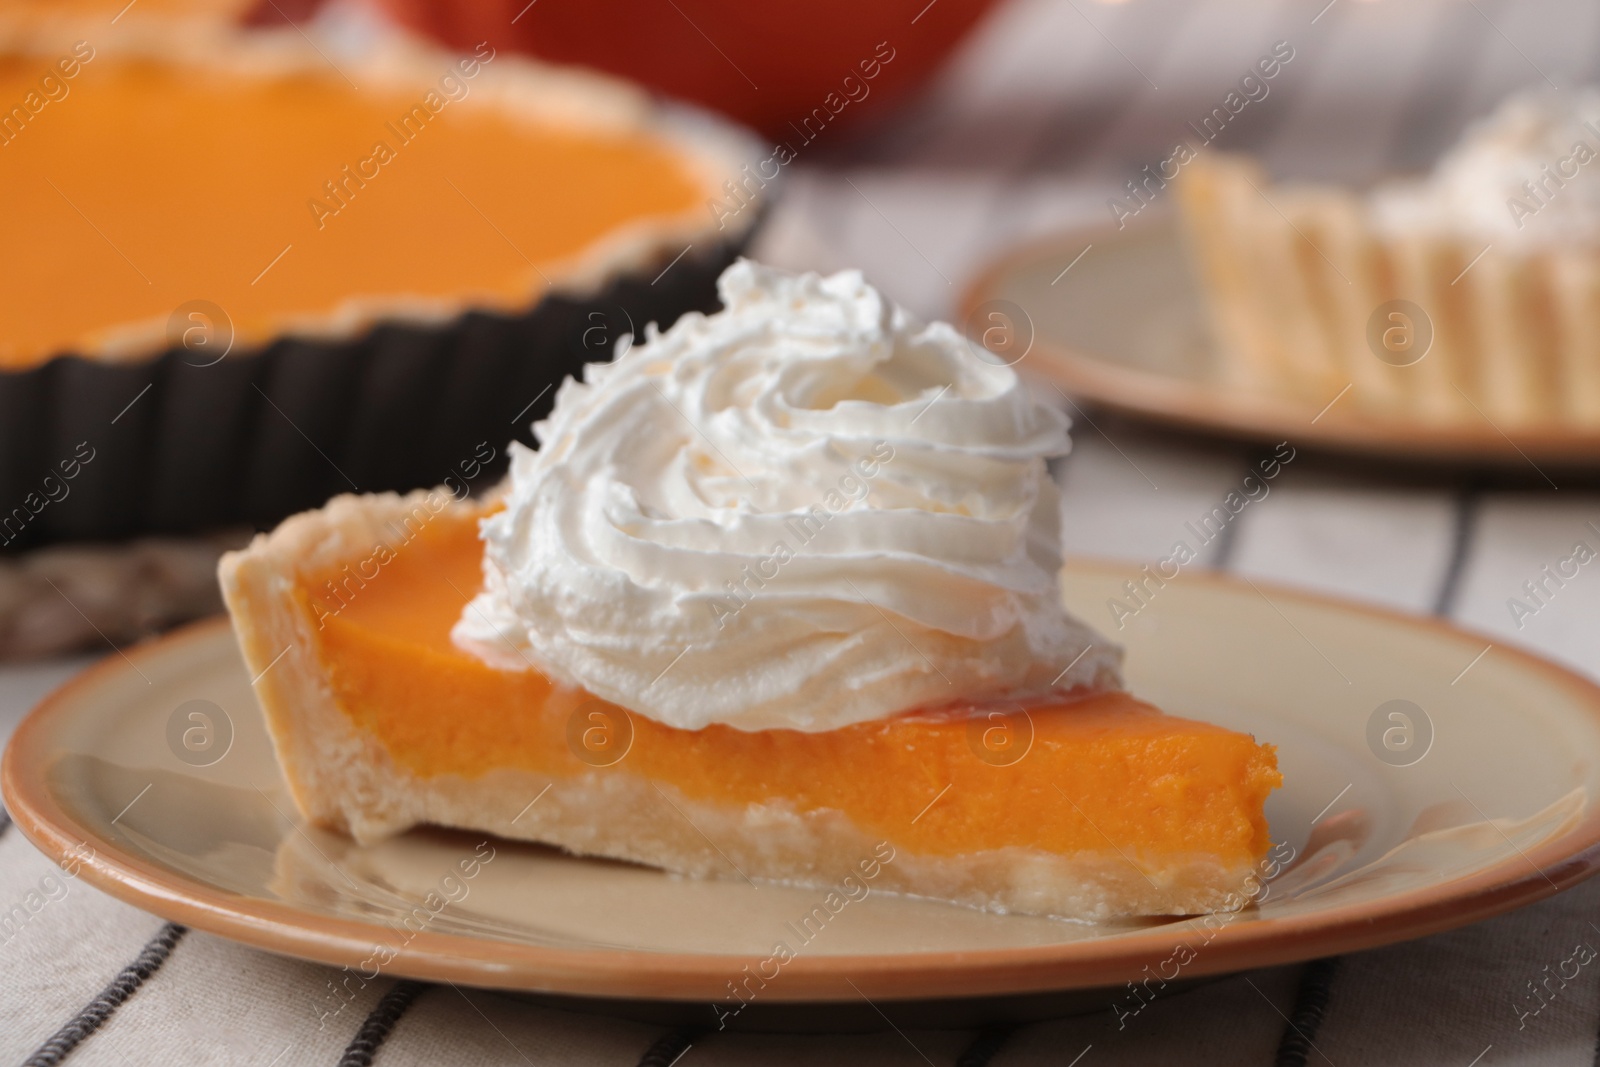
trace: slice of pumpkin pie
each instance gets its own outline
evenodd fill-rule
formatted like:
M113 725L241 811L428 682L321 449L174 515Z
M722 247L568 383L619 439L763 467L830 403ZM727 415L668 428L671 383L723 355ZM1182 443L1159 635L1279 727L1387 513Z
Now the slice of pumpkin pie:
M223 559L222 586L296 803L308 819L369 841L423 822L476 829L695 875L830 884L867 861L880 867L875 886L994 909L1091 919L1200 912L1237 904L1269 842L1262 802L1280 780L1271 747L1213 725L1167 716L1121 691L1118 649L1065 613L1058 593L1057 499L1044 460L1067 449L1065 417L1033 399L1010 369L987 362L946 324L919 325L852 274L789 276L742 261L722 276L723 312L686 318L563 387L536 451L518 450L505 486L491 500L459 500L447 491L338 497Z

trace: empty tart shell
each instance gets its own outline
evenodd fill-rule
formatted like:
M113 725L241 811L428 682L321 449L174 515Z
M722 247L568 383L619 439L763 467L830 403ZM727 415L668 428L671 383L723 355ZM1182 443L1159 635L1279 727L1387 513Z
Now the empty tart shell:
M1559 425L1600 426L1600 246L1513 247L1465 233L1376 225L1368 199L1357 191L1328 186L1273 183L1261 166L1245 158L1216 155L1191 162L1178 184L1182 215L1218 341L1219 374L1239 388L1292 396L1321 407L1350 385L1347 401L1375 415L1444 424L1489 420L1503 429Z

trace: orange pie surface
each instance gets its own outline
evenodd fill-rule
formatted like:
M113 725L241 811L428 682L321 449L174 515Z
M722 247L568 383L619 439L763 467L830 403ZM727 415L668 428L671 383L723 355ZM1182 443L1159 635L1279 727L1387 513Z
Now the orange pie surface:
M226 313L240 342L269 339L287 325L315 321L352 300L525 304L557 270L632 223L704 219L702 182L683 148L619 122L556 121L494 95L489 86L512 60L503 54L485 64L468 55L472 78L458 70L463 57L441 56L409 86L368 78L350 66L350 82L332 65L255 75L230 73L225 65L157 61L86 43L49 53L0 56L0 247L23 251L0 262L0 368L23 368L62 352L111 344L129 324L165 324L176 307L206 300Z
M1226 863L1249 863L1270 843L1261 804L1280 780L1271 746L1213 725L1171 717L1121 692L1033 708L990 720L940 713L913 714L816 733L786 730L744 731L718 724L698 731L677 730L549 682L534 670L501 670L454 646L448 633L482 580L476 516L465 509L442 511L401 546L297 589L307 612L321 620L317 653L340 708L402 767L419 776L477 776L501 767L558 777L590 773L635 775L676 788L687 798L735 806L783 801L800 812L831 809L917 853L944 857L1012 846L1060 853L1106 850L1109 841L1131 856L1211 855Z
M238 17L251 5L252 0L139 0L134 5L125 0L6 0L0 7L6 17L29 16L61 17L70 16L81 19L90 16L109 20L120 15L118 22L143 19L148 16L173 18L177 17L231 19Z

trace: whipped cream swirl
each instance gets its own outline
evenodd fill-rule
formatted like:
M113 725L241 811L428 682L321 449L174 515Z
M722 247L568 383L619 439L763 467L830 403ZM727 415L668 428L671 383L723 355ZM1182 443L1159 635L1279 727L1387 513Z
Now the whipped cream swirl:
M1374 191L1373 204L1378 222L1390 230L1417 228L1473 233L1487 240L1498 239L1516 244L1550 244L1591 241L1600 235L1600 90L1590 87L1572 91L1530 90L1511 95L1489 115L1472 125L1424 180L1387 183Z
M949 324L921 325L866 284L859 272L795 276L741 260L720 277L721 313L686 315L665 333L649 327L644 341L561 386L550 418L536 426L539 452L514 445L506 509L483 522L485 586L454 629L457 642L502 665L529 665L652 719L686 730L721 722L743 729L827 730L916 708L1118 686L1120 650L1068 615L1060 602L1058 499L1044 460L1068 451L1066 416L1032 398L1011 369L988 362Z

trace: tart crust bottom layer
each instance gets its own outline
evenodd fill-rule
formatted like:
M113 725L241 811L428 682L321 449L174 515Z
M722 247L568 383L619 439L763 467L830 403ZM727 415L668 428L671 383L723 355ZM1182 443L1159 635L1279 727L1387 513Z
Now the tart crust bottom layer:
M452 646L448 630L480 583L479 504L455 502L443 492L338 498L321 510L297 516L222 562L224 592L294 799L305 817L368 842L422 823L480 830L691 874L830 886L888 853L875 886L992 909L1087 919L1204 912L1243 904L1250 875L1269 843L1262 802L1280 780L1272 749L1238 733L1166 715L1119 692L977 719L944 713L915 714L823 732L673 729L546 680L538 671L496 668Z

